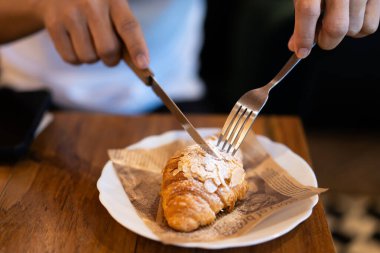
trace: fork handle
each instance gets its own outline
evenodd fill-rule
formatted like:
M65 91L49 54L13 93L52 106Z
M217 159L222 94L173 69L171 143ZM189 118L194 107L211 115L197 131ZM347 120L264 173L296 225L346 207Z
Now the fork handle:
M301 60L301 58L298 58L294 52L287 62L273 79L266 85L265 86L268 90L269 91L287 76L291 71ZM313 48L316 44L315 42L314 42L311 48Z
M301 59L297 57L295 53L294 53L287 62L273 79L265 86L268 90L269 91L275 86L282 80L286 77L289 72L301 61Z

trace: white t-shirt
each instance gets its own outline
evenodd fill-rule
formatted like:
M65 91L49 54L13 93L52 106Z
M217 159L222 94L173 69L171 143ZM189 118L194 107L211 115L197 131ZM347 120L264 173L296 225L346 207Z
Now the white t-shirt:
M12 43L0 47L1 65L1 85L8 85L19 90L31 90L46 87L52 92L54 103L65 107L124 114L134 114L151 110L161 105L160 101L149 88L142 83L123 62L111 69L100 62L90 65L73 66L64 62L57 53L47 31L42 31ZM205 10L205 3L201 0L133 0L129 3L142 27L150 52L151 64L150 66L156 77L170 96L177 101L185 101L198 99L204 94L204 87L198 76L199 56L202 39Z

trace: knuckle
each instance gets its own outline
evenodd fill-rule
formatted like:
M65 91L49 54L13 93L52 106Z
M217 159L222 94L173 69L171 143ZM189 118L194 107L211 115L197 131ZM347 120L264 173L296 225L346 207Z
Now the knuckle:
M331 50L335 48L337 46L334 44L332 44L328 42L324 41L318 41L318 45L321 49L326 50Z
M94 54L86 54L79 56L79 58L80 62L84 63L88 63L89 64L97 62L98 60L97 56Z
M74 25L79 21L79 14L77 9L73 8L69 8L65 10L62 15L63 15L63 19L69 24Z
M337 38L342 37L346 35L348 31L348 27L346 23L347 22L334 22L325 25L324 29L327 35L333 38Z
M354 36L360 32L361 28L361 27L355 24L356 25L351 25L351 23L348 29L347 34L347 35L352 36Z
M297 40L297 44L298 44L303 47L308 47L313 44L314 40L314 36L311 36L307 34L299 34Z
M45 28L49 31L54 32L58 30L61 26L61 24L57 19L53 18L52 19L48 19L45 23Z
M335 48L336 48L339 43L337 40L331 40L331 38L327 38L326 36L321 36L318 40L318 45L321 49L326 50L331 50Z
M139 27L139 23L134 19L125 19L121 21L119 25L121 32L123 32L127 33L132 32L138 29Z
M110 67L116 66L120 61L121 58L119 57L117 57L111 60L103 60L104 64Z
M374 22L370 22L368 23L364 23L364 24L361 31L362 33L367 35L375 33L377 31L379 24L380 23Z
M56 15L55 15L50 11L48 11L45 16L44 19L44 23L46 28L55 28L58 23L58 19Z
M119 53L120 51L120 47L117 45L109 45L99 50L99 54L100 58L104 59L108 59L116 57Z
M78 5L79 6L83 8L92 8L92 3L95 1L85 0L79 0Z
M127 47L129 51L132 55L137 55L142 52L144 51L142 50L140 45L136 42L132 42L128 44Z
M52 12L53 11L48 11L44 18L44 24L45 28L49 31L55 31L59 29L62 25L62 21L59 16Z
M299 0L301 1L297 1L295 6L296 10L297 11L301 14L307 16L313 16L311 17L319 16L321 11L320 8L319 4L314 3L310 1L309 1Z
M96 1L90 0L80 0L78 4L78 5L83 12L86 13L87 13L87 15L95 13L97 13L97 9L98 3L97 5Z
M78 60L74 55L70 54L64 54L61 56L64 61L71 64L78 64Z

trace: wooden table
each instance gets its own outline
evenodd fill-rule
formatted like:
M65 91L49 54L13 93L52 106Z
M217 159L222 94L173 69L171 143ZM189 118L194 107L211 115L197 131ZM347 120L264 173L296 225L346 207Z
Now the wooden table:
M162 133L167 130L181 128L170 115L153 115L134 117L113 116L107 115L70 112L55 113L55 120L33 143L28 154L23 160L11 165L0 164L0 252L166 252L209 252L201 249L188 249L165 245L139 236L119 225L99 202L96 184L104 165L108 159L106 152L108 148L121 148L138 141L149 135ZM335 252L322 205L318 202L311 217L284 236L266 243L250 247L221 250L221 252ZM302 126L297 117L262 117L256 121L254 129L257 133L265 135L274 140L285 144L309 162L310 160ZM209 127L222 126L225 116L195 116L189 117L197 127Z

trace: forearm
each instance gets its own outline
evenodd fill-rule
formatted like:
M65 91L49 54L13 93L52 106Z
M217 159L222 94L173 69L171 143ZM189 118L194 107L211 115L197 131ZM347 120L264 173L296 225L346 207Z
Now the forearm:
M31 0L0 0L0 44L10 42L31 34L43 28L43 23L41 19L35 14L38 12L34 11L38 8L39 1Z

